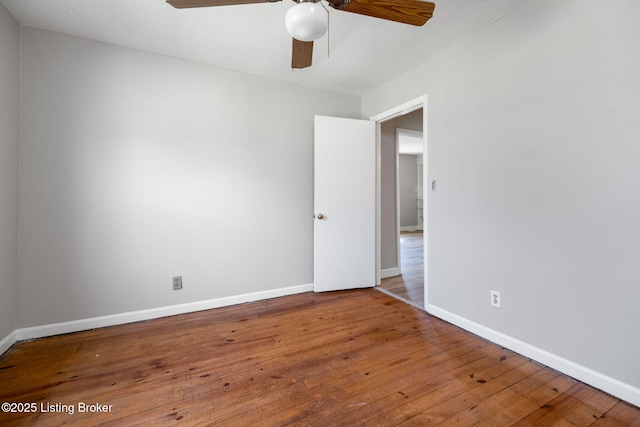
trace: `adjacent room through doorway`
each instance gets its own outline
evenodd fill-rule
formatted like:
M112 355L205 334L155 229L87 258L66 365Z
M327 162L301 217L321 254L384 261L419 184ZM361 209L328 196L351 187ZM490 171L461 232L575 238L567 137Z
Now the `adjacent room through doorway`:
M411 112L382 123L381 129L381 283L380 290L424 310L425 298L424 252L424 224L423 173L424 169L423 108Z

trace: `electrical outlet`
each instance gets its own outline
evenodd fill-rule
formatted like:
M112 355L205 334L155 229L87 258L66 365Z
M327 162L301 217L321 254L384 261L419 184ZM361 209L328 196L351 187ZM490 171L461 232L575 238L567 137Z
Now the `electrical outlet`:
M172 280L173 286L173 290L178 290L183 288L182 277L183 276L174 276Z
M491 291L491 305L497 308L500 308L501 306L501 299L500 292L492 290Z

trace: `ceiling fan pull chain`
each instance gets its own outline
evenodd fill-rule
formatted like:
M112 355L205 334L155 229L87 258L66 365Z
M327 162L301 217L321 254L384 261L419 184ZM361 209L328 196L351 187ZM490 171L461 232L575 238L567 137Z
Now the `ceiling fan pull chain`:
M323 4L325 3L320 2L320 3L326 11L327 13L327 57L330 57L330 29L331 25L330 24L330 16L329 9Z

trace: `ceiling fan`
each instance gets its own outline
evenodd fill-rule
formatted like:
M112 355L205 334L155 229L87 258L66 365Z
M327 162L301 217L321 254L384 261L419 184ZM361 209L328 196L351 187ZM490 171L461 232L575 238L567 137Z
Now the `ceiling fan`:
M288 29L293 38L292 57L292 68L299 69L309 67L312 63L313 41L323 36L327 28L327 12L321 7L315 6L321 0L292 0L298 4L288 11L285 21ZM418 0L325 0L334 9L421 27L432 17L435 7L434 3ZM175 8L190 8L278 2L282 0L165 0Z

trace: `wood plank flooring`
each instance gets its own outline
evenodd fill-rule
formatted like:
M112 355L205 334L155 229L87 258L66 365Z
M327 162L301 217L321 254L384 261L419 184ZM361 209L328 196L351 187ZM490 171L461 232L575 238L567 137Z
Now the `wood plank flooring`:
M368 289L318 294L306 293L241 305L18 343L0 359L0 402L36 403L35 413L0 413L1 426L154 426L161 425L210 426L390 426L541 425L616 426L640 425L640 409L532 361L488 342L376 290ZM98 404L107 412L80 412L81 406Z
M423 235L422 231L416 231L414 232L402 232L400 237L401 255L401 267L402 275L388 278L382 279L379 287L419 307L424 308L424 248Z

